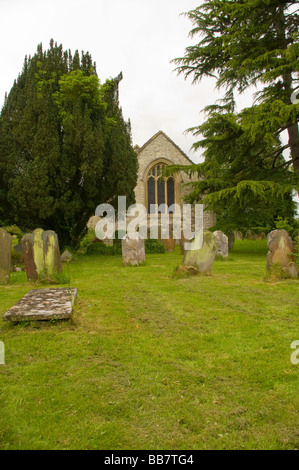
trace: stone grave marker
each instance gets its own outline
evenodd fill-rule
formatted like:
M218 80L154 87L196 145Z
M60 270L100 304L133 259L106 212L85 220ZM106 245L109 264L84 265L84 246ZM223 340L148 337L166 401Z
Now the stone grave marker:
M27 277L29 281L35 281L39 279L47 278L51 279L56 273L62 271L61 259L60 254L57 234L53 231L45 231L39 228L33 231L33 233L25 235L21 241L25 265L26 267Z
M11 261L12 239L11 235L7 233L4 229L0 228L0 284L5 284L9 282L10 268Z
M171 252L175 251L175 239L170 237L171 238L166 239L162 239L160 240L161 242L165 248L167 252Z
M215 236L215 240L217 247L217 256L228 257L228 238L222 231L218 230L214 232L213 231L214 238Z
M61 261L64 262L70 262L72 259L72 254L67 250L65 250L61 256Z
M77 288L48 288L46 289L32 289L14 306L4 314L3 321L11 321L15 322L22 321L26 321L62 319L67 319L71 317L74 303L77 293Z
M1 340L0 342L0 365L5 365L5 346L3 342Z
M182 264L182 266L192 266L197 268L200 273L210 273L212 268L213 264L217 251L217 247L214 236L211 232L203 232L202 236L203 240L202 246L198 249L200 237L201 235L199 234L190 242L193 249L189 250L185 249Z
M181 233L181 237L179 242L180 244L181 253L183 254L185 250L185 245L186 243L190 243L192 240L192 238L186 238L182 229Z
M137 266L141 264L145 261L145 249L144 238L143 240L138 233L132 240L127 233L122 239L122 258L124 266Z
M293 260L293 256L294 244L291 238L288 234L286 230L282 229L283 230L275 230L269 233L267 246L268 246L267 262L266 267L268 271L272 265L280 265L285 273L290 277L297 278L299 271L296 265Z

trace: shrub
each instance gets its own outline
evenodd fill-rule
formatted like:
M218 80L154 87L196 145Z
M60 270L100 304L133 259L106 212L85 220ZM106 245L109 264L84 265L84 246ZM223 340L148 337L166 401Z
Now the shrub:
M11 263L12 265L21 264L24 262L24 258L22 253L14 249L16 248L12 247L11 258Z
M114 253L114 247L105 245L104 243L99 241L100 242L95 242L90 244L87 248L86 253L88 255L113 255Z
M287 279L289 277L285 271L284 273L282 266L278 264L272 264L266 272L265 279L264 277L265 282L277 282L281 280Z
M24 234L21 229L18 226L14 225L10 225L12 226L7 226L3 227L4 229L5 230L12 235L16 235L18 240L19 241L20 241Z
M85 236L83 238L80 243L79 248L77 251L77 253L82 254L86 254L88 249L88 248L96 238L95 230L93 229L89 229Z
M145 252L149 254L153 254L164 253L166 252L166 250L164 246L161 242L161 241L153 239L149 239L145 240Z
M275 220L275 225L276 229L281 230L285 229L292 238L294 230L295 228L293 224L292 226L286 218L278 217L276 221Z
M294 240L294 249L293 254L294 260L299 270L299 236L296 236Z

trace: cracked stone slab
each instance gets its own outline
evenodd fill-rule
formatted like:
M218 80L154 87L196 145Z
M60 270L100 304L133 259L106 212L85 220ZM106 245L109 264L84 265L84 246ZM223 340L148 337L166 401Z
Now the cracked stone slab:
M77 288L47 288L45 289L32 289L16 304L4 314L3 319L5 321L47 320L58 319L67 319L71 317L74 303L77 293Z

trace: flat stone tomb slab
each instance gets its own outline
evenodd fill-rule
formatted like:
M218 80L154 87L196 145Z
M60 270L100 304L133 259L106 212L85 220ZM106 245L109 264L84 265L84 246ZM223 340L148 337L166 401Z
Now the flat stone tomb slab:
M72 313L72 309L77 293L77 288L48 288L46 289L32 289L14 306L10 310L4 314L3 319L5 321L47 320L58 319L67 319L71 317Z

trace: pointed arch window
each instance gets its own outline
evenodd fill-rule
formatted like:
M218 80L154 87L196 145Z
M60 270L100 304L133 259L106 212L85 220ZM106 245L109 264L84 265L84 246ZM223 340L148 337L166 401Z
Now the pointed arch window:
M152 167L148 175L147 180L147 207L148 213L153 213L158 210L150 206L155 204L159 206L164 203L168 208L175 203L175 187L174 180L172 176L166 177L161 178L161 174L162 170L165 165L164 163L159 163Z

